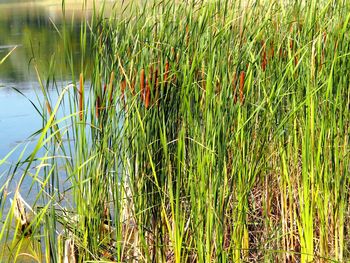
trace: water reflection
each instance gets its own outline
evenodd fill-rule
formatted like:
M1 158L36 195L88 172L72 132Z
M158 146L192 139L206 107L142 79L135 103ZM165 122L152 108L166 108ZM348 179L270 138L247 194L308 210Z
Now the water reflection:
M46 76L53 69L49 67L51 59L55 61L54 66L55 75L64 79L70 79L70 72L64 61L64 42L57 30L60 31L63 23L61 5L61 1L55 1L55 4L42 5L48 1L43 1L39 2L20 2L8 4L0 3L0 57L5 56L14 46L18 47L0 68L0 83L33 81L37 79L33 65L33 57L38 65L39 71ZM79 47L80 25L79 20L84 15L91 16L91 10L82 12L81 7L82 0L80 4L70 5L66 12L67 20L68 30L66 35L68 39L67 43L73 48L72 53L78 55L79 53ZM77 71L78 64L74 67ZM72 17L74 22L70 22Z
M14 46L18 46L14 51L0 67L0 160L19 143L23 142L34 132L40 129L42 125L42 120L28 99L16 92L13 88L20 90L40 108L40 104L43 104L43 99L40 95L38 80L34 67L36 64L44 82L47 77L54 75L59 86L71 80L72 70L65 60L64 47L65 43L62 38L63 17L61 7L61 0L53 1L37 1L33 2L23 1L0 0L0 61ZM66 15L67 20L66 43L69 47L77 63L73 63L73 72L78 75L80 71L80 22L83 15L90 16L92 9L82 12L82 1L68 0ZM16 161L18 156L17 152L9 161ZM3 172L5 165L0 168L0 176ZM88 55L85 60L85 64L89 64Z

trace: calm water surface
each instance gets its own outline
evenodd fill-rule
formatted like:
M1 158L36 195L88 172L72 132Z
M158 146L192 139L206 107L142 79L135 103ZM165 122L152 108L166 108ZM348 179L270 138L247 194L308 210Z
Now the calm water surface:
M72 78L71 68L65 64L63 52L64 48L63 41L57 31L61 29L63 24L61 9L61 0L53 1L42 0L33 2L23 1L0 0L0 61L12 48L17 47L4 63L0 65L0 194L1 188L8 177L8 170L14 166L23 152L25 158L34 148L37 140L32 135L43 127L42 119L40 115L35 109L32 103L36 105L39 109L43 107L44 101L38 81L38 77L35 70L36 66L44 83L48 77L55 76L56 84L55 90L48 85L48 89L53 105L57 100L59 91L68 85ZM82 1L68 0L75 3L67 6L67 17L69 17L69 30L68 37L70 46L78 61L80 56L79 48L80 42L80 21L82 17L81 6ZM33 180L27 176L21 186L21 194L30 205L35 199L35 187L31 189ZM13 193L21 175L21 171L19 169L7 190ZM73 67L75 73L80 74L80 63ZM3 217L8 209L10 203L6 202ZM54 66L50 68L50 60L55 61ZM16 149L8 158L6 157L12 149ZM35 167L30 171L35 173ZM62 113L58 113L59 118Z
M71 73L64 61L63 48L63 42L58 33L62 25L62 18L61 1L22 1L0 0L0 61L12 48L17 47L14 51L0 67L0 161L12 149L19 144L27 144L29 136L42 127L42 121L40 116L35 110L29 99L39 107L43 104L43 98L39 88L38 79L33 66L38 67L42 79L45 80L54 72L57 81L58 89L62 89L71 79ZM82 1L70 0L69 8L67 7L66 13L70 18L74 16L76 23L71 25L69 39L73 52L79 56L79 38L80 30L79 26L81 15ZM9 159L8 166L17 160L21 147ZM50 60L55 60L54 69L49 71ZM0 169L0 177L6 166L2 165ZM75 72L80 72L77 64ZM22 94L18 93L15 89L19 90ZM29 150L33 147L29 145Z

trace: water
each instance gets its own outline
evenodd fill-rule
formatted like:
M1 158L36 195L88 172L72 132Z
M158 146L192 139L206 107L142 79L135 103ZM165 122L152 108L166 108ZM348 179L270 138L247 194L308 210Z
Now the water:
M0 65L0 191L9 176L8 170L14 167L22 153L26 158L35 147L37 136L31 136L43 127L43 121L33 104L40 110L44 108L45 102L40 87L35 67L40 71L40 77L46 85L46 79L55 76L55 89L52 85L52 80L46 88L52 100L52 107L56 103L59 92L72 81L72 70L66 63L64 57L64 42L61 37L62 33L63 21L61 6L61 0L50 1L44 0L38 1L0 0L0 60L15 47L15 49L4 63ZM79 48L80 42L80 22L83 15L90 16L92 11L87 6L87 11L82 12L82 0L68 0L66 11L69 44L76 57L77 63L73 65L75 75L80 73L80 52ZM34 202L38 184L31 189L34 180L30 176L26 176L21 186L20 191L24 199L30 204ZM8 196L13 199L13 194L22 175L20 168L16 173L7 190L12 193ZM7 198L2 216L6 216L10 204ZM35 164L30 169L30 173L35 173ZM7 157L8 153L14 149L16 149L11 155ZM64 176L59 184L63 186ZM37 154L43 156L43 150ZM58 119L63 113L59 112Z
M20 143L26 143L28 137L42 127L42 121L40 116L35 110L30 100L39 108L45 104L39 88L38 79L35 69L36 66L44 82L50 76L54 75L60 89L72 79L70 69L66 64L64 58L64 45L60 35L63 21L62 17L61 0L51 1L44 0L38 1L22 1L0 0L0 60L15 47L15 49L4 63L0 65L0 161L12 149ZM74 54L79 57L80 18L84 15L91 16L91 9L82 12L82 1L68 0L66 10L66 16L69 21L69 41ZM16 162L20 151L13 155L7 161ZM74 66L75 72L79 72L79 63ZM0 167L0 175L5 169ZM19 90L23 95L15 90ZM50 64L51 60L55 63Z

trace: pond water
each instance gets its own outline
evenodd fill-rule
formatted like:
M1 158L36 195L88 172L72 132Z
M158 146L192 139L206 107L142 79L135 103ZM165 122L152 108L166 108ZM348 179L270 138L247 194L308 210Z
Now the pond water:
M61 0L22 1L0 0L0 61L15 47L16 47L9 57L0 66L0 195L4 184L9 176L8 170L14 167L23 152L25 158L34 148L37 140L32 135L43 127L42 118L35 108L41 109L45 105L35 68L40 72L40 77L46 85L46 79L55 77L55 89L50 82L46 87L54 105L58 97L58 93L72 81L72 74L79 74L80 70L80 64L73 65L73 72L64 59L64 42L61 38L63 23ZM80 42L80 23L83 15L91 16L92 10L91 5L82 11L82 0L66 0L66 25L68 29L67 35L72 52L80 63L80 54L79 48ZM30 204L35 200L35 191L30 191L33 181L29 176L22 182L20 191L24 199ZM15 176L7 190L12 193L11 198L21 175L20 170ZM2 217L6 215L10 205L8 199L4 206ZM58 113L59 118L63 113ZM87 58L86 63L90 63ZM2 205L0 196L0 206Z
M22 1L0 0L0 60L11 50L16 47L4 63L0 65L0 161L14 147L20 143L25 142L30 135L41 127L41 117L35 110L29 99L39 107L43 100L39 87L35 66L39 69L43 81L54 72L56 80L66 83L71 79L70 71L63 60L63 43L58 32L62 24L62 18L61 1ZM75 16L76 24L72 24L69 41L73 49L79 46L79 20L82 1L71 1L66 15L70 17ZM8 160L15 161L18 155L14 154ZM51 59L55 61L54 70L50 65ZM78 49L74 52L79 53Z

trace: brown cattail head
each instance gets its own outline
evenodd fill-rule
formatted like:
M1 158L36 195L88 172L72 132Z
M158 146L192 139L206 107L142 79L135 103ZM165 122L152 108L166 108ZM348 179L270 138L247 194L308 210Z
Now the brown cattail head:
M244 88L245 76L245 72L243 71L241 71L240 76L239 89L240 101L243 106L244 100Z
M327 39L327 33L325 30L323 33L322 40L323 44L325 44Z
M150 87L149 82L150 81L146 80L146 84L145 99L145 107L148 108L150 100Z
M189 44L189 27L190 26L186 25L186 46L190 45Z
M96 118L99 118L100 113L101 101L100 96L97 96L96 105Z
M298 62L299 62L297 53L294 57L294 65L297 66Z
M48 100L46 100L46 107L49 115L53 114L52 113L52 109L50 104Z
M120 84L121 94L121 100L123 101L124 107L125 105L125 93L126 85L126 81L127 80L123 79Z
M80 120L84 119L83 118L83 94L84 96L83 91L84 90L83 83L83 73L80 74L79 83L79 112Z
M144 101L145 101L145 71L146 70L142 69L140 75L140 86L141 100Z
M167 59L165 65L164 81L164 85L165 87L167 86L169 71L169 63Z

